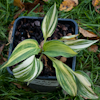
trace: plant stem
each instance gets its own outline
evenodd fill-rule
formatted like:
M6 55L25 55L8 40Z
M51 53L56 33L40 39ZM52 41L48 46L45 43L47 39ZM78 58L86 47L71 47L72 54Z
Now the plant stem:
M40 61L43 55L42 53L39 58Z

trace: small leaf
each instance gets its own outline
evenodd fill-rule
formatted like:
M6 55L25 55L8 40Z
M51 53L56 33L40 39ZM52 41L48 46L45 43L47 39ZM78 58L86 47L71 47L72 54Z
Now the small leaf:
M58 17L58 12L56 8L56 2L49 10L43 20L42 24L42 28L43 36L45 40L52 35L57 25Z
M77 88L74 76L73 75L70 68L65 64L58 60L54 58L50 57L49 57L53 62L53 67L55 68L56 72L56 76L58 81L61 86L66 92L72 96L75 96L77 93Z
M60 41L54 40L50 40L52 41L49 41L45 43L44 42L43 48L44 52L43 53L49 56L54 57L61 56L68 57L72 57L76 55L77 53L72 50L72 49L62 42Z
M75 35L73 35L61 37L60 41L61 39L63 41L64 40L68 40L75 39L79 34Z
M98 41L99 40L89 40L83 39L80 39L76 40L71 40L65 41L63 42L75 51L79 51L84 49L90 46Z
M82 29L84 28L79 27L79 32L85 37L97 37L97 35L92 32Z
M32 39L27 39L23 41L17 45L17 46L12 53L8 61L2 68L7 67L9 67L18 63L31 56L31 55L38 54L40 50L39 46L37 42L38 41L36 41Z
M29 82L36 78L41 72L43 68L43 66L42 62L38 59L36 59L34 55L30 57L17 66L13 69L13 73L15 77L16 78L21 81L24 82Z

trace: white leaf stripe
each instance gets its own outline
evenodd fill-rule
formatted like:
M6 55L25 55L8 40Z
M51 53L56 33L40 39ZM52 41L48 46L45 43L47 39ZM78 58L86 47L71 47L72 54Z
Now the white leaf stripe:
M38 47L38 44L36 40L31 39L27 39L18 44L16 48L15 48L13 52L17 52L16 51L21 49L18 48L25 48L34 47Z
M29 74L29 72L30 72L33 65L32 61L33 62L34 62L35 56L34 55L30 57L23 62L19 65L13 69L13 74L14 74L16 78L25 77L24 74L27 74L25 73ZM30 60L32 62L28 62ZM27 66L26 65L27 62Z
M48 35L49 38L51 35L54 31L56 27L57 21L58 20L57 17L56 17L53 24L52 25L52 26L48 32L49 32Z
M47 25L46 20L47 16L45 16L42 23L42 30L44 38L46 38L47 28L47 27L46 23Z
M76 71L74 74L81 83L87 86L91 86L91 84L85 76L80 72ZM84 74L85 74L85 73L84 72Z
M7 63L8 64L6 64L2 67L8 67L9 65L9 67L18 63L21 61L22 61L30 56L34 54L33 49L30 50L30 47L29 49L20 51L18 54L17 52L15 57L15 55L10 58Z
M16 72L19 70L23 70L24 69L31 64L32 64L32 62L35 57L35 55L32 56L27 59L26 60L26 61L21 63L18 68L17 66L16 66L13 71ZM27 62L28 62L28 63L27 64Z
M56 71L56 75L57 79L61 86L65 91L68 91L66 92L73 96L75 96L77 93L77 88L75 80L67 65L66 65L60 61L54 58L48 56L53 62L53 67L54 67Z
M34 55L30 57L24 61L22 62L24 63L22 63L13 69L13 73L15 77L19 80L24 82L28 82L32 80L38 76L41 72L43 68L43 66L42 62L38 59L36 59Z
M90 99L97 99L98 97L93 91L91 88L92 87L87 86L83 84L78 80L77 81L78 91L78 95L80 95L85 98Z
M44 65L43 64L40 60L41 59L37 59L38 64L37 62L38 65L36 65L40 68L38 68L38 72L37 76L40 74L43 68L44 67L40 67Z
M58 13L56 7L56 2L50 9L47 13L43 20L42 25L42 30L44 39L46 39L52 35L56 27L57 22L58 18L57 20L58 16Z
M8 64L12 62L12 59L14 61L15 60L19 58L17 57L19 57L28 52L33 50L33 48L28 48L24 50L21 50L21 51L17 53L16 51L16 54L13 56L11 56L9 62L8 60ZM25 56L26 55L24 55L24 56Z
M17 46L12 53L7 63L3 66L2 67L2 68L6 67L9 67L18 63L24 60L32 55L37 54L39 53L40 49L37 42L35 40L31 39L26 39L28 40L25 40L18 44Z
M76 95L75 92L73 84L69 82L71 81L68 80L69 78L71 80L71 78L69 72L65 72L68 74L66 75L65 76L63 72L61 72L60 68L59 70L58 68L56 73L59 74L57 76L57 80L59 80L59 83L64 90L67 90L68 93L72 93L69 95L75 96ZM59 73L62 73L60 76ZM66 84L67 82L67 86ZM67 76L69 77L66 77ZM74 80L72 80L72 81L73 81Z
M49 13L51 14L51 17L48 16L50 18L50 23L49 24L48 30L50 30L50 28L52 27L52 23L54 22L54 19L56 14L56 5L53 6L53 11ZM51 13L52 13L52 14ZM49 14L48 14L49 15Z
M83 39L79 39L77 40L73 40L65 41L64 43L74 50L77 51L84 49L90 46L98 41L99 40L87 40Z
M61 37L60 41L61 40L69 40L74 38L78 36L79 34L75 35L67 36Z
M31 71L35 70L33 71L35 72L31 74L30 72L29 78L24 81L30 81L36 77L38 72L38 68L36 58L35 61L34 66L37 66L35 67L32 66Z

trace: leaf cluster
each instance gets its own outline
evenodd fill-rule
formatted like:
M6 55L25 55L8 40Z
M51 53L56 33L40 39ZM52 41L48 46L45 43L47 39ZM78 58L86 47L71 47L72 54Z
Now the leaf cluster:
M95 94L91 88L91 81L89 77L83 72L82 71L78 71L74 72L71 68L62 62L56 59L55 57L60 56L68 57L72 57L76 55L79 51L88 47L94 43L98 41L99 40L94 40L94 41L82 39L76 40L69 40L76 37L77 37L77 35L67 36L60 38L62 39L56 40L47 41L47 39L49 36L50 38L53 33L56 27L58 19L58 12L56 8L56 2L49 10L43 20L42 25L42 31L44 39L43 45L40 49L38 42L36 40L28 39L25 40L18 44L17 46L12 53L7 63L1 66L1 69L10 66L17 64L22 61L24 61L23 62L16 66L13 70L13 75L19 80L23 82L28 82L28 85L32 81L37 77L39 76L43 68L43 63L41 62L41 58L44 54L45 55L53 62L53 67L55 68L56 72L56 76L58 81L61 86L66 92L72 96L80 95L85 98L95 99L98 98ZM39 54L39 53L41 54L40 58L36 58L35 55Z

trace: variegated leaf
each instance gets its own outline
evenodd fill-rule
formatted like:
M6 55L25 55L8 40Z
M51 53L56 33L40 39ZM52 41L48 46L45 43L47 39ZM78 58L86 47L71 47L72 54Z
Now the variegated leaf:
M98 41L99 40L89 40L83 39L80 39L76 40L68 40L63 42L75 51L79 51L84 49L90 46Z
M76 82L78 90L78 95L79 95L86 99L98 99L98 96L92 91L94 90L90 89L92 88L83 84L78 80L75 80L78 82Z
M29 82L36 78L37 76L38 78L38 76L41 72L43 68L43 66L42 62L38 59L36 59L34 55L30 57L17 66L13 69L13 73L15 77L16 78L21 81L24 82Z
M82 96L83 98L88 99L97 99L98 97L93 91L91 88L91 82L93 84L91 80L86 73L85 73L81 71L78 71L74 72L75 77L76 75L77 86L78 90L78 94Z
M43 36L45 40L52 35L57 25L58 16L58 12L56 8L56 2L49 10L43 20L42 24L42 28Z
M17 46L12 53L7 63L3 66L2 67L2 68L11 66L16 64L31 56L31 55L38 54L40 50L39 46L38 45L37 41L36 41L32 39L27 39L23 41L17 45Z
M58 56L71 57L75 56L77 53L72 50L72 49L62 42L57 40L50 40L52 41L48 41L44 43L43 48L44 52L43 53L49 56L54 57Z
M93 83L89 77L85 72L78 70L80 71L74 71L74 75L84 84L85 84L89 86L91 86L91 83L93 86Z
M61 39L61 41L66 40L70 40L76 38L79 34L75 35L73 35L61 37L60 41Z
M67 65L56 59L51 57L49 57L53 62L53 67L55 68L56 72L56 76L58 81L61 86L66 92L72 96L75 96L77 93L77 88L74 75L73 74L71 70Z

